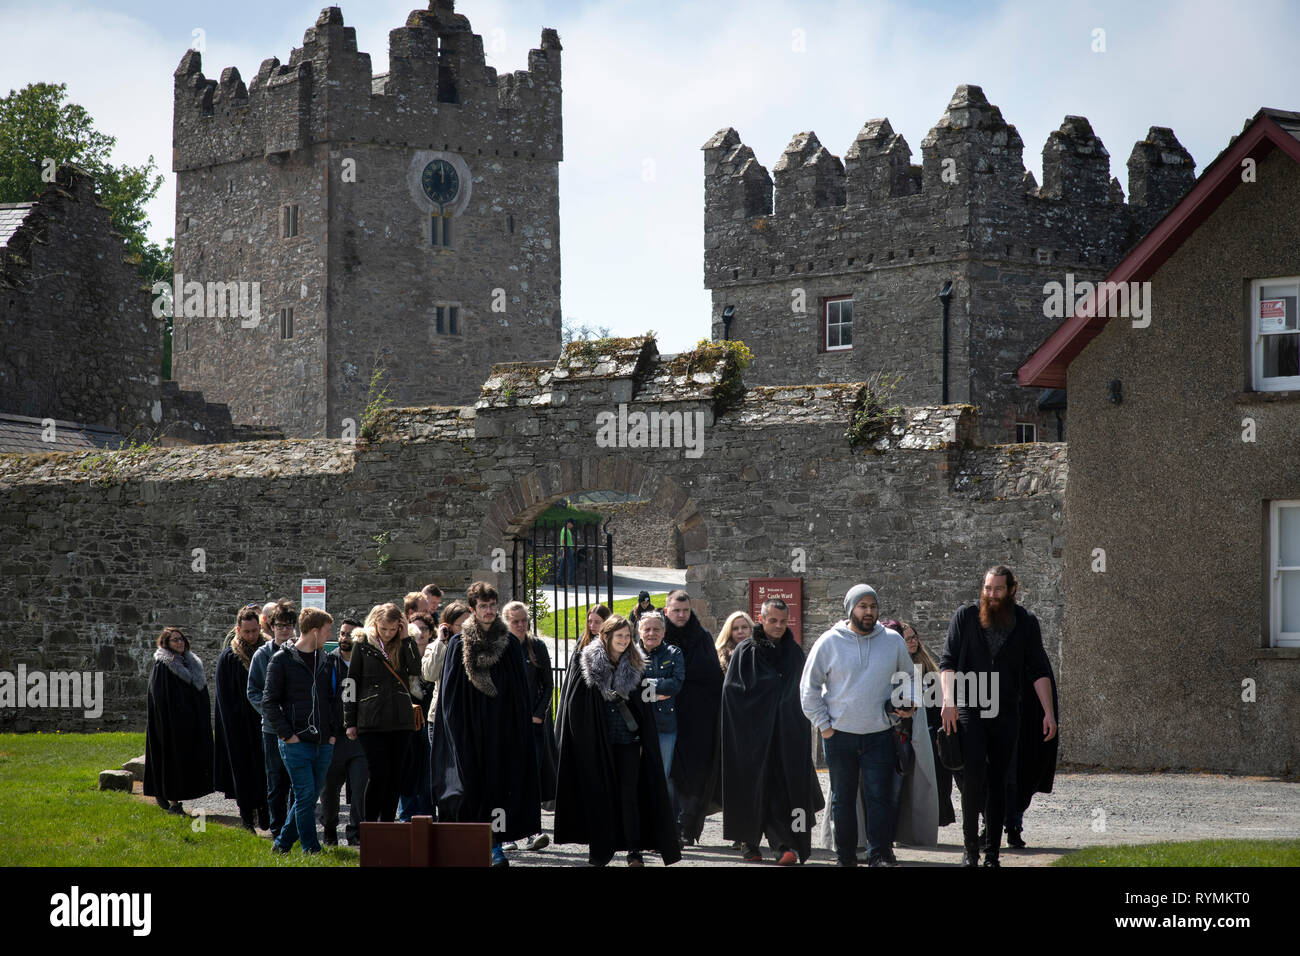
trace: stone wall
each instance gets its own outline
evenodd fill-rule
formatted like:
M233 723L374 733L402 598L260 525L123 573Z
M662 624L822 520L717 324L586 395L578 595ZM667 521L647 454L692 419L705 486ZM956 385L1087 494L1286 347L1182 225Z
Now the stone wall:
M637 567L684 568L681 538L669 516L655 509L647 502L626 502L586 506L591 510L599 513L607 520L614 536L616 564Z
M907 405L941 401L943 312L938 293L950 281L949 401L978 405L982 441L1013 442L1016 421L1037 424L1040 437L1055 436L1055 414L1037 409L1038 391L1019 388L1014 371L1058 323L1044 316L1044 283L1102 278L1132 244L1163 215L1193 182L1193 161L1169 130L1154 126L1128 159L1130 203L1110 174L1108 153L1086 119L1069 115L1043 148L1044 185L1040 188L1023 166L1021 137L976 86L959 86L942 117L921 145L922 165L912 166L910 146L884 119L870 120L840 160L808 132L796 135L769 175L734 129L724 128L705 144L704 283L712 292L713 337L747 341L756 353L750 380L771 384L858 381L877 373L902 373L898 396ZM824 302L835 297L853 297L853 350L826 351L822 331ZM723 311L735 308L729 332L724 331Z
M438 0L390 33L390 73L376 76L337 7L325 9L285 65L270 57L246 87L235 68L224 69L219 80L204 77L200 53L188 51L175 72L174 167L177 173L176 267L189 281L259 283L261 316L255 325L206 315L177 319L176 378L229 405L237 420L282 427L290 436L339 436L360 426L373 369L383 367L391 398L400 405L474 401L493 361L555 359L561 335L558 164L562 158L561 45L554 30L545 30L524 71L502 74L485 65L482 40L448 0ZM461 190L450 206L436 207L420 188L420 173L434 159L446 159L460 171ZM434 216L450 216L451 246L434 244ZM457 331L437 331L438 306L458 309ZM298 234L285 236L280 217L284 206L297 206ZM293 338L282 338L280 310L293 308Z
M160 392L162 325L152 314L149 294L129 261L123 237L113 230L110 210L98 201L92 177L77 168L63 165L0 254L0 409L16 414L104 426L130 438L142 439L151 435L161 420Z
M975 598L984 567L1005 560L1023 577L1025 603L1038 614L1055 657L1060 619L1061 502L1065 477L1064 445L984 449L971 444L977 425L967 405L913 409L871 444L852 448L844 433L862 396L862 385L735 390L735 367L720 349L660 357L651 339L570 346L557 364L496 366L476 406L395 409L382 416L374 439L356 446L325 439L160 450L136 455L0 457L0 626L5 632L0 668L106 669L111 696L102 720L91 723L64 711L1 711L5 729L140 727L153 642L165 622L186 627L210 669L236 607L271 596L296 595L302 577L326 577L331 611L362 611L433 579L452 597L476 577L494 580L509 594L508 541L560 497L599 489L637 495L670 519L681 537L695 610L710 629L746 602L749 577L788 576L794 548L803 550L807 633L814 636L843 615L842 595L863 578L879 588L883 613L912 618L933 648L957 605ZM705 443L699 458L680 447L605 447L601 413L617 415L621 404L631 412L688 413L703 423Z

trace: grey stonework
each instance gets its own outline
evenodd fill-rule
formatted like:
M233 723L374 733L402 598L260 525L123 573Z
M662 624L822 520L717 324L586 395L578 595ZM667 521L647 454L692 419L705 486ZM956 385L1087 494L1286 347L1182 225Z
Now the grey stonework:
M1022 576L1024 603L1039 615L1053 660L1058 660L1065 446L1047 443L1010 449L976 447L974 409L960 405L911 409L874 447L851 447L844 433L862 394L862 385L751 388L730 406L718 399L731 367L717 355L659 356L652 339L570 346L558 363L497 365L474 406L390 409L379 418L375 439L355 445L324 439L165 449L135 456L74 454L0 457L0 668L105 669L105 711L95 727L140 727L156 634L166 622L183 627L211 672L236 607L298 592L301 577L326 577L331 612L359 613L433 580L452 598L474 579L492 579L509 594L509 541L561 496L604 490L634 494L671 520L683 543L688 588L704 624L714 629L731 610L746 608L749 577L790 576L795 547L805 549L805 633L815 635L841 616L844 592L862 579L878 587L884 612L913 619L930 648L937 649L953 609L976 596L984 567L1005 560ZM692 460L679 447L608 449L597 446L597 416L622 404L631 412L700 412L706 426L704 455ZM89 729L75 712L0 711L4 729ZM194 571L195 548L204 548L206 570Z
M154 314L154 297L129 260L123 237L113 229L110 210L97 199L93 177L73 165L57 168L55 180L33 203L0 205L0 212L20 213L20 224L0 239L0 411L107 428L131 441L170 444L205 444L235 440L241 436L226 405L209 403L201 392L181 390L175 382L161 380L163 324Z
M588 510L600 513L614 536L616 562L620 565L639 567L685 568L681 537L669 516L645 503L637 502L626 502L583 506Z
M555 30L545 30L524 71L502 74L485 65L482 40L448 0L436 0L390 33L390 73L376 76L337 7L325 9L286 64L270 57L246 87L235 68L223 69L220 80L205 78L199 52L187 51L175 73L174 168L177 175L176 270L189 282L260 282L262 314L256 327L212 316L178 318L174 363L178 380L230 405L236 420L281 427L291 437L340 436L348 418L359 428L373 368L384 368L390 396L400 405L472 401L493 361L555 359L560 341L560 254L557 165L562 158L561 46ZM434 205L418 185L424 166L434 158L449 158L463 179L459 196L445 211ZM443 210L451 216L451 246L434 245L433 217ZM458 308L458 333L435 331L437 306ZM297 208L297 235L285 236L283 206ZM293 338L282 338L281 309L293 309Z
M949 401L974 403L980 410L980 435L985 442L1014 442L1016 422L1036 424L1039 438L1056 436L1055 413L1038 410L1039 391L1019 388L1015 370L1060 322L1044 316L1043 284L1073 276L1096 282L1183 194L1194 180L1192 158L1167 128L1153 127L1128 160L1130 202L1109 173L1109 155L1085 118L1068 115L1043 149L1044 184L1040 189L1023 166L1021 137L977 86L958 86L945 113L921 144L922 165L912 166L910 147L885 118L868 121L840 162L809 131L795 136L769 175L733 128L722 129L704 145L705 207L704 284L712 293L712 338L724 338L724 309L735 307L729 338L746 341L756 356L750 380L774 384L863 380L875 372L903 373L898 395L908 405L941 400L942 310L938 295L945 282L953 282L950 310ZM852 351L823 349L823 301L843 295L854 298ZM793 310L800 291L805 311Z

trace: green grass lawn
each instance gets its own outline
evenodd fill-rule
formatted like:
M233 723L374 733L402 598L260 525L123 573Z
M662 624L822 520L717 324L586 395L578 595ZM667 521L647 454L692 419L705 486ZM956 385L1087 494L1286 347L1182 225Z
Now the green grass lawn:
M288 856L272 856L269 841L236 827L165 813L151 801L146 803L126 793L97 790L100 770L113 769L144 752L144 733L105 733L101 734L0 734L0 866L349 866L358 863L358 850L349 847L327 848L318 856L306 857L297 846Z
M567 636L571 639L576 639L582 632L589 605L585 604L570 607L567 612L568 622ZM537 632L548 637L557 638L557 626L562 636L565 614L550 613L540 618L537 627ZM637 599L634 597L614 602L612 612L626 617L637 604ZM668 591L651 595L651 602L661 611ZM554 592L548 590L546 594L548 602L554 600Z
M1066 855L1054 862L1054 866L1165 867L1300 866L1300 840L1203 840L1196 841L1086 848Z

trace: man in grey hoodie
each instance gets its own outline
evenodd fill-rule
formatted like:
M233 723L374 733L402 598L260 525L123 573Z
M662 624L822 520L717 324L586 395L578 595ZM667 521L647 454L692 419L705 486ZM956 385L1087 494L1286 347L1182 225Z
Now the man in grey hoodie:
M802 710L821 734L831 782L831 806L838 866L856 866L857 825L856 810L859 781L865 795L868 861L871 866L897 866L892 849L901 779L896 769L893 734L886 706L895 688L895 674L910 675L913 666L902 636L878 623L879 609L875 590L864 583L849 589L844 602L846 617L820 636L806 659L800 686ZM897 711L901 717L913 714L915 702L910 685L905 685L904 702L910 699L914 707Z

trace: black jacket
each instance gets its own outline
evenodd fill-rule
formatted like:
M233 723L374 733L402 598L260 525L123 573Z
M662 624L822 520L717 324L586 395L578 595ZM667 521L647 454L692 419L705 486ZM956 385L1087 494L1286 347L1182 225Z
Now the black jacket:
M215 740L213 777L215 789L236 800L241 808L256 808L266 806L267 797L261 716L248 701L246 693L248 669L228 645L219 657L216 671Z
M555 796L558 759L558 749L552 710L554 679L549 651L544 641L533 639L531 643L536 664L529 660L527 650L521 645L526 676L533 707L532 718L541 718L542 724L533 724L534 735L539 739L539 785L544 808L552 809Z
M364 751L360 740L350 740L345 733L336 737L334 753L332 759L332 764L343 763L358 756L364 759ZM337 647L327 655L334 661L337 672L340 676L341 686L345 688L349 686L345 682L350 672L350 662L343 659Z
M155 664L149 680L147 699L146 760L142 793L175 802L204 796L212 792L213 748L210 718L210 696L205 680L201 688L178 676L164 660L168 655L155 652ZM185 652L187 657L193 658L192 652Z
M678 735L671 776L683 807L683 825L689 838L698 840L703 828L705 816L721 809L720 794L715 792L719 782L719 729L723 675L712 637L692 612L687 624L679 629L671 620L666 621L664 642L681 648L685 660L686 678L675 702L678 725Z
M296 735L305 743L326 743L344 733L341 700L344 676L337 669L338 662L321 649L315 651L315 667L310 667L295 645L286 643L272 657L268 665L263 710L281 741Z
M1036 617L1018 605L1014 605L1015 624L996 656L991 656L987 643L980 631L979 605L975 603L961 607L951 620L940 660L940 670L953 670L961 674L997 672L998 713L996 719L1017 725L1020 719L1022 686L1031 686L1038 678L1051 676L1051 669L1042 644L1041 631ZM979 713L978 706L969 705L960 709L969 717Z
M367 639L354 642L351 662L346 677L352 681L343 703L343 716L346 727L356 727L359 732L414 731L416 727L413 704L421 703L411 695L411 680L418 679L420 670L415 641L403 636L398 655L390 662L386 662L381 651ZM389 665L398 676L389 671Z
M532 720L535 702L530 698L522 649L498 617L485 634L472 616L461 633L450 640L435 708L432 760L433 793L441 822L492 822L497 840L510 842L541 832L541 797Z
M805 656L788 628L780 642L747 638L737 646L730 661L723 688L721 732L722 736L723 838L758 845L766 830L779 832L783 841L805 862L811 852L811 831L816 812L826 805L812 764L811 725L801 706L800 685ZM764 636L758 626L754 634Z
M581 665L581 653L575 649L562 703L562 723L554 831L556 844L576 843L589 845L589 859L600 866L609 862L618 850L657 851L668 866L682 857L664 774L653 711L638 688L625 697L626 704L635 721L641 742L637 808L640 836L637 847L629 846L623 827L619 786L607 713L607 701L600 678ZM605 655L597 643L597 654Z

